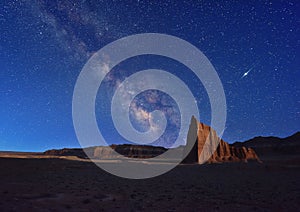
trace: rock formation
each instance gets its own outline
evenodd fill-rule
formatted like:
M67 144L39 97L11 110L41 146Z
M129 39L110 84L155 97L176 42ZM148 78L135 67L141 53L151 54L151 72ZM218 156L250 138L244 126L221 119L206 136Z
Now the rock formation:
M211 128L211 127L197 121L195 117L192 117L187 140L187 146L194 144L190 152L184 160L183 163L197 163L201 164L206 162L210 163L227 162L246 162L249 160L253 160L260 161L254 150L250 148L242 147L237 148L233 146L231 146L226 142L219 138L215 130Z
M210 163L227 162L246 162L249 160L253 160L260 161L253 149L241 146L242 147L235 147L230 145L218 137L216 131L209 126L198 122L195 117L192 117L187 139L187 144L184 151L191 149L182 163L197 163L201 164L206 162ZM124 144L118 145L92 147L81 149L69 149L67 148L59 150L49 150L43 153L47 155L68 156L76 156L80 158L87 158L86 153L95 159L116 159L121 158L121 155L130 158L152 158L162 154L168 150L163 147L144 145L137 145ZM182 153L182 147L177 147L178 154ZM120 153L118 155L114 152ZM195 143L191 141L196 141Z

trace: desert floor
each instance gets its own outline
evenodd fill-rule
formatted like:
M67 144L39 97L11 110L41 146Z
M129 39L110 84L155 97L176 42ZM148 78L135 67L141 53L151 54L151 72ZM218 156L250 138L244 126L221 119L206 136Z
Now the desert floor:
M300 211L300 167L298 162L281 164L275 163L240 163L196 165L180 165L171 171L158 177L144 180L132 180L116 177L100 169L94 163L54 158L11 158L0 158L0 211L186 211L243 211L247 210L264 211Z

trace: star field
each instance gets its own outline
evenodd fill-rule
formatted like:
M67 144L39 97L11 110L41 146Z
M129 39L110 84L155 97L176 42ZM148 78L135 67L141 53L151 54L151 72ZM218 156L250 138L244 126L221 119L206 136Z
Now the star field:
M283 137L291 135L300 129L299 90L300 79L299 68L299 37L300 5L298 1L213 1L126 1L49 1L41 0L23 1L0 1L0 80L0 150L27 151L41 151L52 148L71 147L79 147L72 123L72 96L76 80L83 66L92 55L106 44L128 35L151 32L169 34L184 39L199 48L208 58L215 68L223 84L227 102L227 121L223 139L228 142L241 141L257 136L276 136ZM136 71L149 68L155 68L167 70L180 78L188 85L195 96L199 107L201 120L205 123L210 124L210 104L204 88L198 80L181 64L166 58L151 56L131 58L115 68L102 86L106 92L98 93L96 105L97 120L104 120L107 124L102 130L111 143L120 143L125 142L115 131L108 112L110 108L110 99L118 83ZM178 126L178 111L175 103L166 95L153 90L142 94L132 103L131 116L134 125L140 130L148 130L147 114L154 109L163 109L168 116L170 126L163 140L157 143L168 146L176 134ZM162 99L170 104L171 109L168 113L167 106L161 104Z

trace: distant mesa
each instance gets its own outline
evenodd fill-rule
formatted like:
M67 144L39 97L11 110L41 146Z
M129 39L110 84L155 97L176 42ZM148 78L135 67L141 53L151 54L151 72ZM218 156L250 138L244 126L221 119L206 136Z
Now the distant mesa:
M300 152L300 132L298 132L286 138L280 138L271 136L269 137L263 137L261 136L253 138L244 142L236 142L232 144L234 147L238 147L245 146L245 147L254 149L257 154L261 156L264 159L271 159L269 158L275 159L275 157L281 158L282 159L286 157L293 158L299 158Z
M94 152L93 154L94 158L103 159L111 159L115 157L119 157L112 153L115 151L120 154L119 158L122 155L129 158L152 158L160 155L167 151L167 149L163 147L146 145L132 145L128 144L116 145L115 144L108 147L95 147Z
M162 154L168 150L163 147L154 146L146 145L134 145L126 144L116 145L114 144L109 146L103 146L91 147L83 149L79 148L68 148L60 149L48 150L44 152L45 155L66 156L76 156L80 158L87 159L88 157L86 153L94 159L117 159L123 156L130 158L152 158ZM120 155L114 153L116 152Z
M48 150L44 152L44 155L48 155L63 156L76 156L80 158L87 158L87 156L83 150L84 149L78 148L66 148L62 149L56 149Z
M231 146L223 140L219 138L215 130L208 126L197 121L195 117L192 117L187 139L187 143L184 149L191 149L187 156L182 162L186 164L192 164L196 163L201 164L206 162L211 163L234 162L246 162L250 160L255 161L260 161L254 150L252 148L240 146ZM162 154L168 150L163 147L144 145L137 145L123 144L121 145L117 145L93 147L85 148L84 150L79 148L75 149L70 148L66 148L58 150L49 150L43 153L46 155L65 156L76 156L80 158L88 158L85 152L86 152L95 159L113 159L124 156L130 158L152 158ZM182 147L178 147L178 152L182 152ZM115 150L119 155L114 152Z

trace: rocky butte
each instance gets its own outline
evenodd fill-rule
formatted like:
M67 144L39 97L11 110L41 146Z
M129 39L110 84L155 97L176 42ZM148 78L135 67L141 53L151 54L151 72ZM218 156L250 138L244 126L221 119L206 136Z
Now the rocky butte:
M210 163L231 162L248 162L249 160L261 162L254 150L251 148L230 146L228 143L219 138L215 130L211 128L211 127L197 121L196 117L192 117L187 138L187 142L186 146L192 145L191 151L189 153L183 161L183 163L196 163L201 164L206 162ZM195 139L197 141L194 143Z

